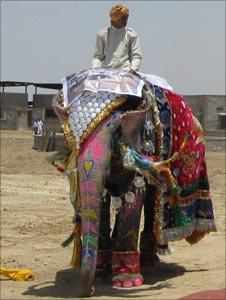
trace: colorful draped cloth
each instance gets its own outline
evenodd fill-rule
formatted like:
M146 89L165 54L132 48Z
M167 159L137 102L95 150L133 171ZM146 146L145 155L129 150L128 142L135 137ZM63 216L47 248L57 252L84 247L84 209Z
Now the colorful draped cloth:
M180 152L177 158L168 163L169 169L180 190L176 203L170 203L170 192L161 190L155 197L155 233L159 244L164 244L170 241L186 238L188 242L195 243L201 239L205 234L211 231L216 231L208 178L207 169L205 161L205 143L203 133L201 126L182 97L171 90L153 84L145 78L134 76L124 71L112 69L92 69L69 76L63 79L64 101L64 105L70 107L71 111L71 129L74 133L75 138L80 142L80 136L84 137L84 132L80 127L84 125L85 131L94 120L98 119L101 113L104 117L100 121L118 108L115 98L121 95L132 95L142 97L142 88L145 81L149 87L156 102L159 119L163 126L162 147L161 159L165 160L171 158L176 152ZM103 114L102 104L107 107L111 105L113 109L108 110L107 114ZM86 102L91 104L90 113L87 120L85 119L87 112ZM100 122L93 124L84 139L93 131ZM88 91L95 93L94 99L89 95L84 93ZM107 91L114 94L108 97L102 91ZM109 101L105 103L105 97ZM124 103L123 100L119 104Z
M187 141L178 158L170 164L170 169L172 174L181 190L178 202L178 208L173 207L167 201L167 193L165 193L159 198L158 209L156 216L156 222L162 223L158 229L158 240L160 244L179 239L186 238L189 243L194 243L201 239L204 235L210 231L216 231L212 203L210 195L210 191L206 164L205 159L205 143L202 128L198 121L193 115L191 110L181 96L173 92L156 86L151 86L156 98L161 122L164 126L163 149L163 158L166 159L172 156L176 152L180 151L183 142L186 136L188 137ZM181 212L187 221L185 222L178 222Z

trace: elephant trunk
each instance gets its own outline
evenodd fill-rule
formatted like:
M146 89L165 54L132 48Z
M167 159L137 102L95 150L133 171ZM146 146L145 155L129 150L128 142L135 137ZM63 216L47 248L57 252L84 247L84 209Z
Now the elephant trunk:
M106 178L110 163L110 158L111 138L110 131L104 127L100 127L97 131L92 134L84 144L80 152L78 161L80 188L80 194L82 202L82 231L83 239L80 283L82 296L92 296L93 292L92 287L95 274L97 257L98 243L99 229L101 210L100 212L104 178Z
M98 236L97 232L99 231L99 222L100 224L99 215L100 217L99 207L96 209L92 209L89 207L88 209L83 211L84 216L83 217L83 230L82 228L83 240L82 258L81 267L80 282L81 292L81 296L86 297L93 295L93 283L95 274L97 257L98 243Z

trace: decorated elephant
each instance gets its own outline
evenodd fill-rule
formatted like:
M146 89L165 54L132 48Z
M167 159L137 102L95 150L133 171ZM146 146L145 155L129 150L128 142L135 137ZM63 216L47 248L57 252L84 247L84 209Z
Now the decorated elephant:
M168 242L185 238L190 244L198 242L207 232L216 231L210 194L205 158L205 146L202 128L181 96L177 94L162 80L142 74L132 75L120 70L110 69L91 69L69 76L63 79L63 90L53 98L53 108L60 119L69 150L59 155L54 155L50 160L58 169L66 174L70 183L70 199L75 209L73 234L63 243L64 247L74 240L72 263L75 267L80 268L81 278L81 296L90 296L94 294L93 282L96 269L108 269L112 271L112 286L127 287L143 285L143 278L140 272L141 265L152 265L158 262L157 252L163 253L169 251ZM142 206L144 209L144 223L138 244ZM116 212L116 218L112 234L110 218L112 210Z

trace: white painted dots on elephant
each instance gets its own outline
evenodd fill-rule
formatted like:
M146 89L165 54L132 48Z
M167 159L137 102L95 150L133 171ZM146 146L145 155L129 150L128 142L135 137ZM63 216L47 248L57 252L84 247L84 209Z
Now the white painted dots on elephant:
M97 115L107 106L115 99L120 95L104 91L100 91L96 93L91 91L84 91L77 101L74 102L70 108L69 123L75 137L76 147L79 148L80 139L84 133L88 126Z

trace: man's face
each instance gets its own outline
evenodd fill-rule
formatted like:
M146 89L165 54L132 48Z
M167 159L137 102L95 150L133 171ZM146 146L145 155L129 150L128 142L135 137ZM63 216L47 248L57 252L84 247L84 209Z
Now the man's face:
M116 22L111 22L113 26L119 29L120 28L122 28L126 26L128 21L128 17L122 17L121 19Z
M128 21L128 17L123 17L122 20L122 27L125 27L126 26Z

